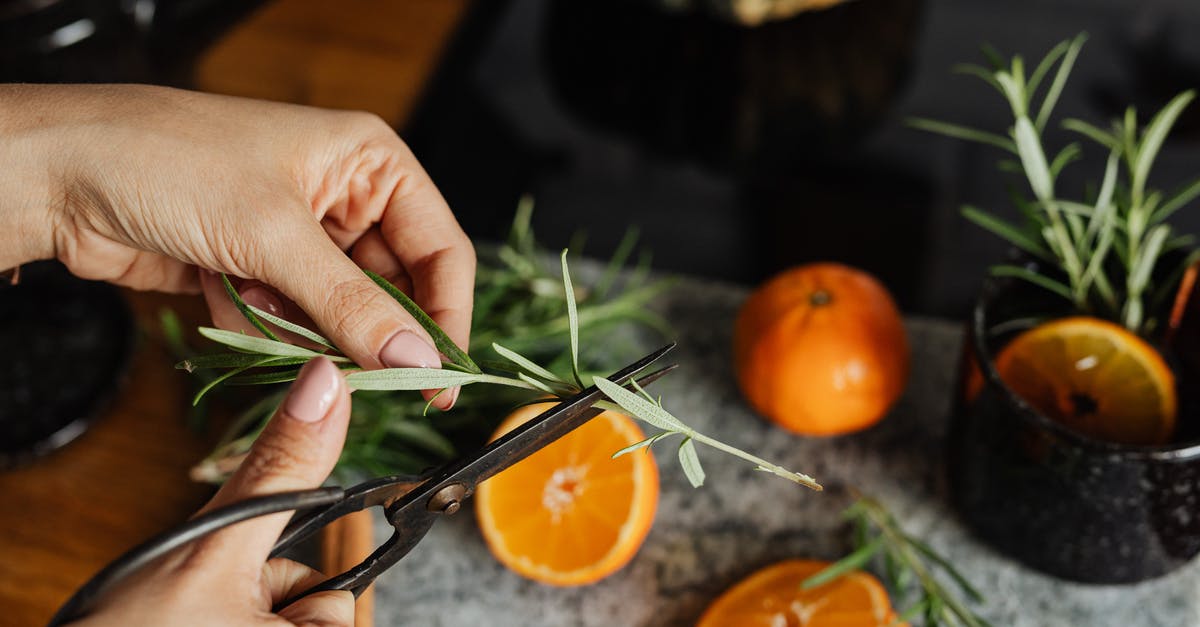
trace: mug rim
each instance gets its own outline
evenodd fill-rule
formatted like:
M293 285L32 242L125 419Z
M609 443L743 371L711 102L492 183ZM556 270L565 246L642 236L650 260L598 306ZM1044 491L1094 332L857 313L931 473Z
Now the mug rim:
M996 386L1008 404L1014 408L1023 421L1032 423L1036 427L1049 432L1071 445L1094 453L1120 456L1123 460L1168 462L1192 460L1200 457L1200 440L1156 445L1123 444L1097 439L1077 431L1043 414L1023 399L1004 382L995 367L992 351L987 347L987 311L1005 287L1012 286L1014 280L991 276L984 280L981 293L972 309L969 341L976 355L976 360L986 384Z

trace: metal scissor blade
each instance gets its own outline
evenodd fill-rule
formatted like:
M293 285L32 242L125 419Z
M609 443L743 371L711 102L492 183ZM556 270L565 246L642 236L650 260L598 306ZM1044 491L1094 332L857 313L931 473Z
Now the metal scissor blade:
M462 483L465 489L465 495L470 495L476 485L534 453L602 412L592 406L605 397L597 387L592 386L565 400L492 442L474 455L446 469L444 475L431 492L430 496L450 483ZM651 353L611 375L609 379L619 385L626 385L634 376L674 348L676 343L671 343ZM655 379L665 373L667 369L655 374Z

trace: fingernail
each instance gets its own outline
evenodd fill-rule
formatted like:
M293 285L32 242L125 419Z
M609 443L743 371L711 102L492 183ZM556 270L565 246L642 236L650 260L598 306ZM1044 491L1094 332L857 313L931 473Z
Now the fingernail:
M282 317L282 312L283 308L281 300L269 290L265 288L257 286L253 286L241 293L242 300L247 304L276 316Z
M386 366L395 368L404 367L420 367L424 368L439 367L441 362L438 352L427 342L415 334L409 331L401 331L392 337L385 345L380 354L380 360Z
M452 408L458 399L461 391L461 387L457 387L447 390L445 396L448 400L444 405L443 409L448 410Z
M326 358L317 358L310 361L303 366L286 399L283 406L284 413L297 420L310 423L319 421L325 417L336 398L340 383L340 374L336 366Z

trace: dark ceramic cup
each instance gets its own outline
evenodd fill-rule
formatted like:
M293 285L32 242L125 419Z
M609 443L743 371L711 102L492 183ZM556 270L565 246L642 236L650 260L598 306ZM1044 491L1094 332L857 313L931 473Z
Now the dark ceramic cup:
M1186 563L1200 548L1200 440L1183 425L1173 444L1152 447L1122 445L1094 440L1040 414L1003 384L993 364L994 353L1022 329L1012 321L1067 311L1038 288L1009 280L989 280L975 308L970 323L948 443L948 468L952 499L963 518L976 535L1002 553L1040 571L1068 580L1091 583L1130 583L1160 576ZM1182 415L1187 415L1190 398L1181 398Z

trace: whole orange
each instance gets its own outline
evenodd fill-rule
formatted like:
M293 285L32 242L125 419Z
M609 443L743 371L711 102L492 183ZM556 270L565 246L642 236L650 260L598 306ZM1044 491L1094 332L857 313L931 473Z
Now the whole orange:
M741 308L734 330L734 363L741 391L755 410L783 428L802 435L836 435L863 429L879 421L902 393L909 371L909 347L900 313L886 288L866 272L836 263L813 263L786 270L756 289Z

